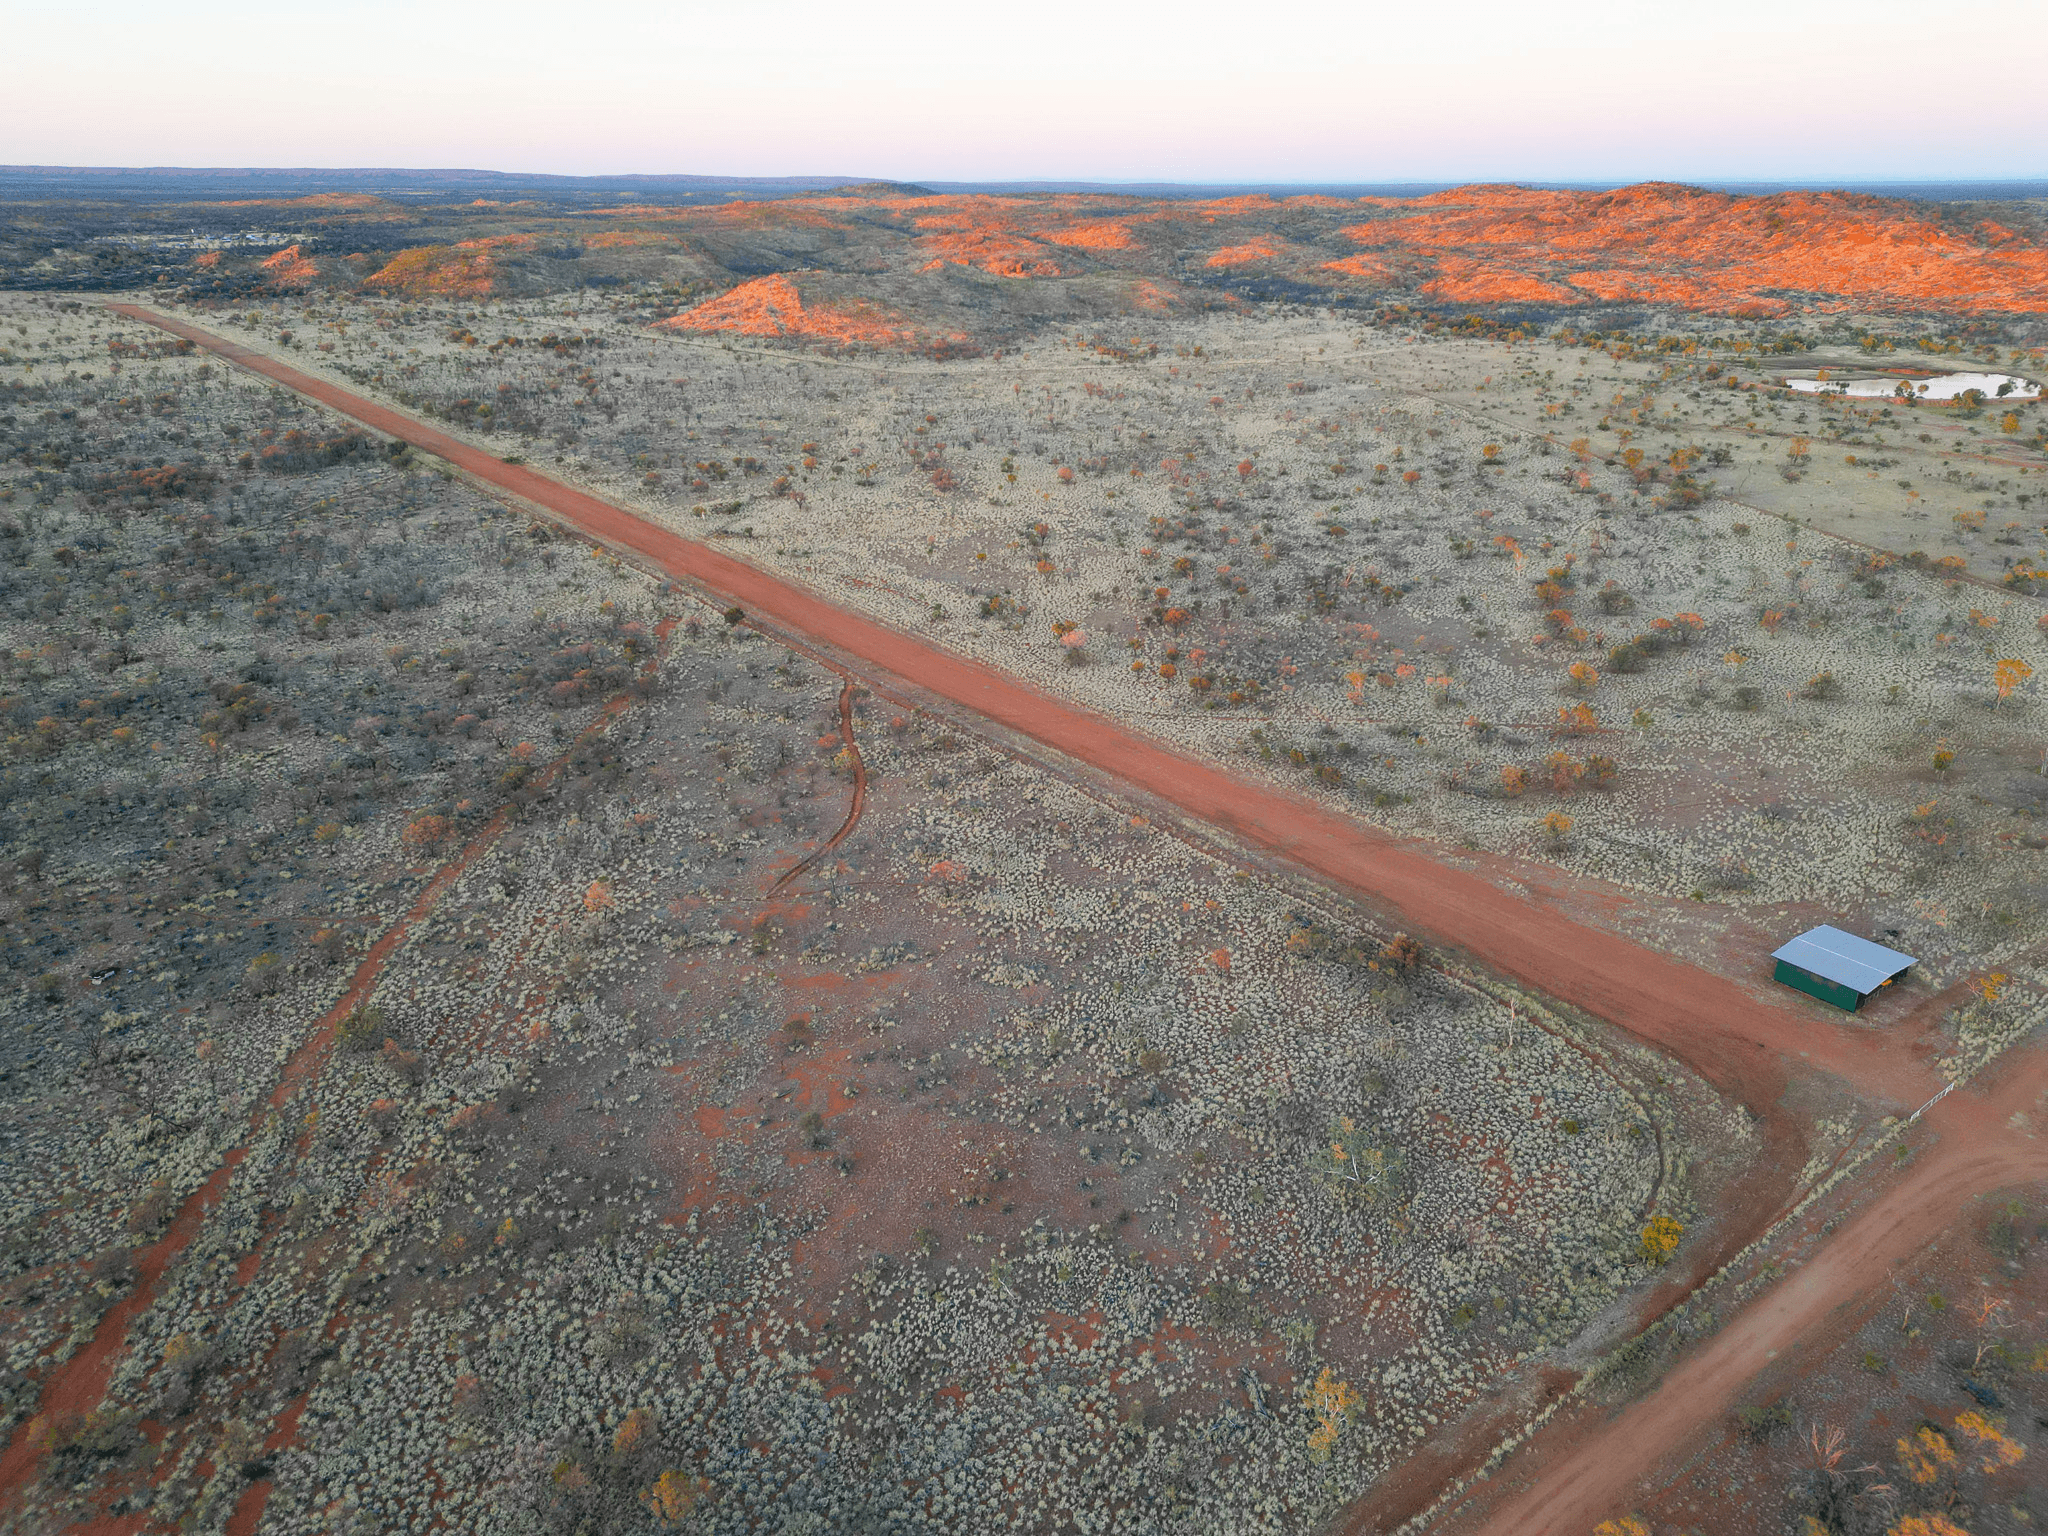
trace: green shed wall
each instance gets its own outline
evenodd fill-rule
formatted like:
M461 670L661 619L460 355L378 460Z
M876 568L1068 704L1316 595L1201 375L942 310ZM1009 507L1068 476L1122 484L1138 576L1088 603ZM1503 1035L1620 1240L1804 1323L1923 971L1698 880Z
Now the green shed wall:
M1775 980L1847 1011L1856 1012L1862 999L1861 995L1850 988L1817 975L1780 959L1775 966Z

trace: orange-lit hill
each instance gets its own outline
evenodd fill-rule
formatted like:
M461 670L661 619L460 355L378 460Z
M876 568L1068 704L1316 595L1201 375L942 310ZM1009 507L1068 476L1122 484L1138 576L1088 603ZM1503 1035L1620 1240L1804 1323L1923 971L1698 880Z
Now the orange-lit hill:
M1980 316L2048 314L2048 226L2024 204L1993 220L1962 209L1838 192L1742 196L1650 182L1609 192L1563 192L1480 184L1413 199L1247 194L1209 200L1092 195L943 195L886 187L672 208L624 206L576 214L525 205L465 205L418 216L419 243L356 260L348 271L321 253L345 248L347 224L387 222L394 206L372 198L301 199L291 205L326 234L274 268L235 255L214 266L276 289L340 281L403 297L476 300L608 285L712 296L659 323L674 331L728 330L833 345L924 347L941 340L997 345L1045 326L1265 298L1576 310L1625 304L1749 318L1839 312Z
M1378 216L1342 230L1354 244L1375 255L1397 253L1434 259L1439 270L1421 289L1427 297L1462 303L1609 301L1666 305L1730 314L1783 314L1797 308L2030 313L2048 312L2048 249L1994 224L1959 233L1901 201L1847 193L1790 193L1748 198L1655 182L1604 193L1548 192L1512 187L1466 187L1411 201L1369 199Z
M397 253L384 266L364 280L363 287L416 297L436 296L470 298L489 296L498 286L498 268L501 252L529 249L537 242L534 235L514 235L405 249Z
M1268 238L1261 238L1238 245L1225 247L1208 256L1204 264L1208 268L1225 268L1241 266L1273 260L1279 253L1276 242Z
M911 346L923 339L918 328L904 317L869 302L822 299L806 304L798 285L789 274L777 274L753 280L655 325L654 329L688 332L732 331L746 335L794 338L840 345Z
M216 206L234 208L269 208L344 213L359 217L372 215L385 219L405 217L405 211L401 205L386 198L371 194L329 192L284 199L237 199L221 202Z
M269 278L273 285L280 289L297 289L309 286L319 275L317 265L305 255L300 245L294 244L280 250L260 263L261 268ZM219 252L209 253L217 259Z
M814 248L826 231L870 257L868 270L913 275L965 268L1020 282L1079 278L1101 270L1152 275L1194 270L1210 285L1269 284L1460 305L1663 306L1733 316L1773 316L1812 311L2048 313L2048 250L2039 239L1995 223L1957 224L1906 201L1843 193L1796 193L1747 197L1652 182L1605 193L1540 191L1510 186L1471 186L1416 199L1242 196L1204 201L1080 196L820 196L674 212L714 249L721 237Z

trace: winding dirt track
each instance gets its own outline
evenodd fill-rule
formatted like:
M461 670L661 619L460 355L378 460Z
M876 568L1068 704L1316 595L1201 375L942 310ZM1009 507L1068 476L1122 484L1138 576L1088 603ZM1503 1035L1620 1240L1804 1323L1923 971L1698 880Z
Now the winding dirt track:
M865 808L868 784L867 772L855 734L852 706L856 683L851 674L828 659L819 657L820 662L840 675L843 683L838 702L841 724L840 734L853 774L853 789L847 814L838 830L827 840L784 873L770 889L769 896L777 895L807 872L820 860L838 848L858 825Z
M1409 931L1454 949L1663 1048L1767 1119L1777 1139L1799 1136L1779 1101L1794 1063L1832 1073L1870 1097L1902 1108L1925 1101L1939 1081L1895 1039L1761 1002L1736 983L1578 922L1533 896L1518 896L1413 844L1290 794L1244 781L1016 679L836 606L820 595L521 466L510 465L412 418L234 342L130 304L108 309L183 337L227 360L435 455L640 562L713 591L788 630L1087 764L1235 837L1393 910ZM1721 1412L1764 1358L1835 1307L1861 1294L1880 1259L1913 1251L1951 1219L1963 1196L2048 1169L2037 1143L1954 1134L1916 1174L1850 1225L1816 1258L1684 1363L1641 1405L1567 1447L1523 1499L1494 1513L1488 1533L1581 1532L1627 1494L1644 1468ZM1724 1254L1742 1246L1772 1218L1782 1194L1764 1177L1719 1242ZM1955 1095L1929 1125L1997 1127L1980 1095Z

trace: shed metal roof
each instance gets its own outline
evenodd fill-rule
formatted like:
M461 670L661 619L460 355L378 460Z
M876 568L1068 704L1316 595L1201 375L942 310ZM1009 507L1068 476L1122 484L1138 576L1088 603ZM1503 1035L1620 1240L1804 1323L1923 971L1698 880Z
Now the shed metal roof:
M1916 963L1917 959L1824 924L1798 936L1774 952L1773 957L1866 994L1873 991L1894 976Z

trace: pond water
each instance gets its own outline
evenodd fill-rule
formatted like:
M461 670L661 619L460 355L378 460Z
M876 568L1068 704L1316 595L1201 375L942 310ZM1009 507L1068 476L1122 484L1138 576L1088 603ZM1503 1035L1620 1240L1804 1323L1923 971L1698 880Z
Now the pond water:
M1789 388L1797 392L1838 394L1859 398L1895 398L1902 384L1910 386L1915 398L1930 401L1949 401L1958 398L1965 390L1981 390L1988 404L2000 400L2032 400L2041 398L2041 385L2018 376L1982 373L1958 373L1927 378L1865 377L1792 378L1786 381Z

